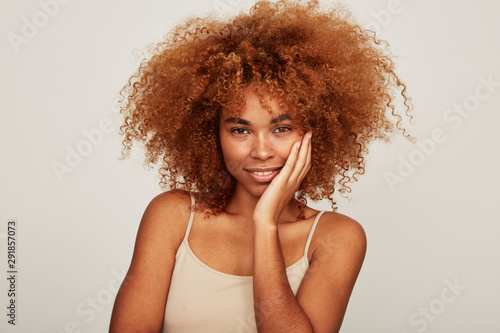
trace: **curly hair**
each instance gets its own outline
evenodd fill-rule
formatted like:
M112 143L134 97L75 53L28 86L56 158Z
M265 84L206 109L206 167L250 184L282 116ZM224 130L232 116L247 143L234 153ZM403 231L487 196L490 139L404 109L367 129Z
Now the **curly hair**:
M377 39L374 32L362 29L345 7L339 5L329 9L321 8L318 1L302 1L282 0L277 2L259 1L250 11L228 19L219 19L209 16L202 18L189 18L167 35L164 40L149 47L150 56L142 61L137 71L121 91L123 102L121 110L124 120L119 133L124 136L122 158L127 157L135 140L144 144L147 165L160 164L160 186L164 189L179 189L193 192L208 214L215 215L223 211L231 198L236 183L224 164L219 138L219 118L223 109L235 100L242 100L245 87L252 85L262 102L264 94L278 96L281 102L293 107L304 129L313 132L311 169L297 191L296 198L304 204L306 196L315 201L328 198L336 211L333 195L336 188L342 196L351 191L349 185L365 172L365 156L368 152L367 145L375 140L389 141L394 133L401 132L409 141L414 140L401 125L403 117L396 112L396 99L402 99L405 111L403 115L411 120L411 103L406 94L406 87L395 73L395 66L386 43Z

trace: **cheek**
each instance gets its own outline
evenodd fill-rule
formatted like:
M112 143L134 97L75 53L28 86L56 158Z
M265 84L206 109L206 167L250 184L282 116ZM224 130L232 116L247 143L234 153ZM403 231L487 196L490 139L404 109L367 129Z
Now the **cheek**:
M292 144L281 145L279 149L277 151L280 157L285 160L287 159L291 150L292 145L293 147L293 142Z
M281 157L288 158L293 146L297 141L301 141L301 137L297 135L297 136L293 138L289 138L291 139L284 142L280 142L280 144L276 146L276 150L277 152Z
M228 170L232 173L237 172L240 168L241 164L245 158L246 154L246 147L240 143L237 143L231 140L227 140L227 139L221 136L221 147L225 164Z
M226 133L221 132L220 134L219 132L219 140L222 151L224 158L230 154L231 154L232 150L231 142L228 138L226 134Z

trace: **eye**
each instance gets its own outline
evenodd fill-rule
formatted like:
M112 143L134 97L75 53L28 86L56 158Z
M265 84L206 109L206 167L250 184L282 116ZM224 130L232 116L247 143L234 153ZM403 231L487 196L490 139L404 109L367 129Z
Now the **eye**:
M235 129L231 129L231 133L240 134L246 134L244 133L248 131L244 128L233 128Z
M279 126L281 127L277 127L275 130L275 132L282 133L286 132L291 130L291 128L287 126Z

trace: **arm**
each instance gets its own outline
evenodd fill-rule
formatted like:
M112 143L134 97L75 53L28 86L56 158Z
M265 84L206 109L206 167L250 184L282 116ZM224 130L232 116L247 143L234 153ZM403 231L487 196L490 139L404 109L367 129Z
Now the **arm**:
M339 332L347 307L349 299L365 257L366 249L366 235L360 224L346 216L334 213L325 213L322 217L322 223L317 227L315 239L312 244L313 252L309 268L306 273L297 294L297 301L306 313L314 328L314 332Z
M167 192L159 195L153 199L146 209L140 224L131 265L116 297L110 324L110 332L159 332L162 326L167 296L172 272L175 261L175 253L183 237L188 219L189 197L181 192Z
M297 301L289 285L286 274L286 269L280 245L277 226L272 223L267 224L263 223L259 223L254 226L254 265L253 272L254 302L257 327L259 332L300 332L302 333L313 332L312 326L306 314Z
M310 265L295 299L286 276L286 270L279 240L277 223L285 205L296 190L310 167L310 135L303 138L301 148L293 147L285 166L268 187L260 199L254 211L254 298L256 317L259 332L338 332L342 322L350 295L363 261L366 248L366 238L363 230L357 222L340 214L324 214L320 230L315 233L321 236L316 238Z
M280 173L274 178L262 195L254 210L254 248L253 271L254 303L258 332L313 332L313 327L306 314L298 303L294 296L287 279L285 265L278 234L278 222L282 211L297 189L310 168L311 153L310 132L302 137L302 142L298 142L293 146L286 162Z
M318 227L317 234L312 245L313 251L310 265L295 299L286 277L286 270L277 231L272 224L255 226L254 296L256 317L259 332L339 332L350 296L363 262L366 250L366 238L363 228L355 221L340 214L329 213L322 216L322 222Z

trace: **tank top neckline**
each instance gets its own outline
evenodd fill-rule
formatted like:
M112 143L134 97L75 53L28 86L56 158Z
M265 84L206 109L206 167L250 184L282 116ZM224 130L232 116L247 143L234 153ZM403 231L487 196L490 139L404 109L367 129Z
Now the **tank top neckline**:
M194 208L195 202L194 195L190 192L191 200L191 212L190 217L186 231L182 242L180 247L184 246L189 254L195 262L208 271L214 274L224 277L233 279L248 280L252 280L254 276L250 275L238 275L225 273L215 269L209 266L197 257L190 247L188 239L192 225L194 217ZM303 261L307 268L309 264L308 257L308 252L311 240L317 225L320 217L326 211L322 210L317 214L309 232L304 251L303 256L289 266L286 267L286 272L288 273L292 272L296 268L302 266Z

